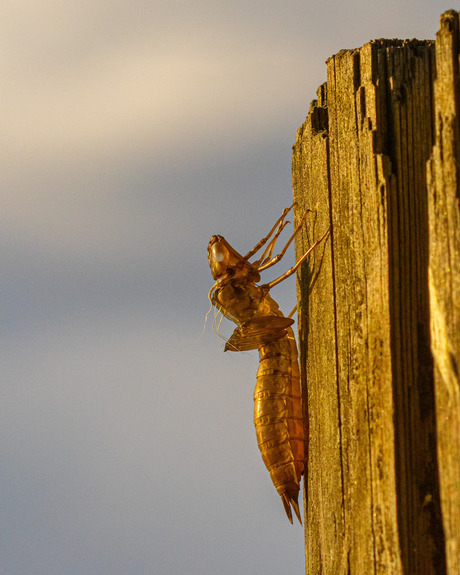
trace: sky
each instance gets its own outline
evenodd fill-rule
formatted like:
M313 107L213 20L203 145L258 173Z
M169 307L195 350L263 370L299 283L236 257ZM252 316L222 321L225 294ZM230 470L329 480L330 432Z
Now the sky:
M252 421L257 352L223 354L224 341L212 330L212 313L203 332L211 279L205 250L211 234L221 234L243 254L256 244L292 200L290 167L292 146L318 86L326 80L325 59L344 48L356 48L376 37L434 39L442 12L456 6L440 0L313 2L306 0L199 0L191 3L183 0L17 0L5 3L0 20L0 47L2 124L0 238L1 277L0 482L0 574L5 575L244 575L304 572L303 530L289 523L258 452ZM295 306L295 280L274 287L272 294L286 313ZM278 276L293 263L293 250L278 266ZM224 321L220 330L228 337L234 326Z

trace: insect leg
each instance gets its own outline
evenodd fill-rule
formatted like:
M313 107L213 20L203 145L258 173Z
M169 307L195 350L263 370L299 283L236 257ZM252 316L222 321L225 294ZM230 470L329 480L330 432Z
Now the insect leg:
M306 218L309 212L313 212L313 210L307 209L302 218L299 225L295 230L283 249L279 254L269 261L258 268L259 273L260 272L274 265L280 261L284 255L297 234L301 229Z
M300 259L296 264L279 277L265 285L268 290L286 279L296 272L297 270L307 258L316 246L322 241L326 238L330 231L330 226L323 236L310 247L307 251Z
M297 310L297 304L292 310L286 317L290 318L294 315Z
M244 257L245 260L247 260L255 254L270 238L275 231L278 226L283 222L286 216L289 212L296 204L295 201L289 208L285 208L281 216L276 222L268 234L256 244L253 249L248 252Z
M285 227L290 221L284 221L286 222L281 222L275 235L272 239L268 244L259 259L255 261L252 265L256 267L263 265L271 259L273 252L275 246L279 236Z

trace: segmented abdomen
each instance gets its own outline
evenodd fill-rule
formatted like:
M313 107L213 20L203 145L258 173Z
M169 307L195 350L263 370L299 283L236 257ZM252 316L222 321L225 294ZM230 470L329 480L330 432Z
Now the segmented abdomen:
M300 522L300 515L298 504L299 483L304 470L304 435L301 402L301 395L297 348L292 330L288 328L287 335L280 339L260 347L259 352L260 363L257 375L257 380L254 396L254 420L259 448L274 485L281 497L288 517L292 523L291 504Z

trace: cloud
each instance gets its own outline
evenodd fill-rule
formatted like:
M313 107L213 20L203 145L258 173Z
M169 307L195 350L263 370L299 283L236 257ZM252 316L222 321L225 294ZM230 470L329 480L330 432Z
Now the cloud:
M179 568L187 561L192 573L213 572L212 565L221 565L223 574L251 562L268 563L269 545L263 535L252 537L249 546L238 527L242 519L238 508L265 509L284 520L282 506L265 471L256 446L252 421L252 390L257 359L247 353L236 361L222 353L219 364L210 359L208 343L186 346L194 335L187 326L157 325L128 313L124 316L81 317L78 322L55 324L21 337L21 346L9 346L2 388L1 442L5 472L3 518L8 528L4 538L3 566L11 572L30 572L26 566L34 564L34 573L150 572L145 566ZM224 533L238 553L227 554L217 533ZM255 512L247 520L256 534L260 519ZM293 532L286 520L286 538L294 553ZM284 562L285 545L276 554L275 564ZM176 552L178 544L184 550L179 558Z
M12 41L6 66L4 104L8 122L8 167L15 159L35 163L85 162L96 156L101 159L133 153L147 145L157 161L173 161L172 151L183 154L186 148L190 157L221 142L223 134L226 141L239 137L244 126L263 130L279 104L281 95L288 92L293 76L293 47L286 45L267 56L268 44L215 29L197 18L191 20L186 30L176 25L165 34L161 17L157 21L154 9L145 23L127 33L119 21L114 22L112 11L102 12L99 3L86 14L71 3L64 8L45 3L45 10L37 15L33 9L24 25L21 40ZM104 28L103 13L112 21L113 34L109 41L101 41L92 17ZM123 16L114 5L113 10L119 19ZM4 41L14 40L10 35Z
M214 199L218 188L210 189L209 182L216 182L222 197L228 184L211 173L219 169L230 175L245 154L248 161L262 145L261 157L275 132L285 131L286 117L293 116L292 106L284 104L289 93L302 102L304 97L293 69L295 44L281 43L273 50L274 39L267 28L268 16L262 17L260 26L250 31L258 12L251 8L204 2L197 7L184 2L103 2L35 3L22 1L12 7L2 26L5 77L3 95L5 152L0 159L4 193L1 232L13 253L29 252L29 257L45 254L70 261L112 262L142 260L148 254L159 262L184 255L171 245L171 225L174 221L174 241L183 242L190 231L190 217L198 224L207 215L192 210L197 197ZM221 199L223 213L229 208Z

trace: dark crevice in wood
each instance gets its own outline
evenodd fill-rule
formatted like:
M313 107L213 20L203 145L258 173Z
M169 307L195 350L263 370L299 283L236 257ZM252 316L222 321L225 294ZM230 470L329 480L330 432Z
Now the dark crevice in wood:
M331 274L333 301L334 333L336 369L337 374L339 371L338 358L339 354L337 344L338 340L337 333L337 310L336 287L336 275L334 265L335 258L334 255L334 228L332 224L333 218L333 205L331 185L330 162L329 146L327 142L326 152L329 209L330 234L331 264ZM345 496L344 487L345 483L344 478L344 469L343 465L344 457L344 453L342 433L342 406L340 392L340 387L337 379L336 389L337 407L337 423L339 439L341 486L341 497L342 503L341 508L343 524L346 525L346 519Z

